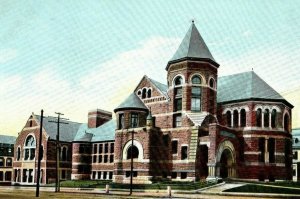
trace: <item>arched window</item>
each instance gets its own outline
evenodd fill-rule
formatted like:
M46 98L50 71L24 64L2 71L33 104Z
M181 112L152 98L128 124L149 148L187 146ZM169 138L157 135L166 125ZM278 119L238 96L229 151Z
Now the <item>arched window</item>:
M231 127L231 113L232 112L228 111L226 113L226 118L227 126L230 127Z
M270 112L269 109L266 109L264 112L264 127L269 127L269 121L270 117L269 119Z
M214 79L212 77L209 81L209 86L212 88L214 88Z
M18 147L17 152L17 161L19 161L21 156L21 152L20 147Z
M24 160L34 160L35 156L35 152L36 144L34 137L31 135L29 135L26 140L25 142L24 151L25 155L24 153Z
M139 154L139 151L137 147L133 145L134 146L130 146L127 151L127 159L131 159L132 156L133 159L138 158Z
M146 88L143 88L142 93L142 99L145 99L146 97L146 91L147 93Z
M271 115L271 127L274 128L277 126L277 113L276 109L273 109Z
M262 110L260 107L258 110L257 108L256 115L256 125L257 127L261 127L262 125L262 119L261 121L262 117Z
M174 82L175 86L174 91L174 111L178 111L182 110L182 86L181 86L183 82L182 77L178 76L178 78L177 76Z
M289 118L288 114L285 114L284 117L284 130L287 132L289 132Z
M246 125L246 113L245 109L241 109L240 115L241 119L240 118L241 123L241 127L245 127Z
M178 86L183 84L183 80L182 77L179 76L177 77L176 78L174 81L175 86Z
M61 154L61 160L63 161L67 161L67 147L63 146L65 147L62 147Z
M201 78L197 75L196 75L192 77L192 84L201 84Z
M141 96L139 95L141 95L141 90L138 90L137 95Z
M4 167L4 158L2 157L0 157L0 167Z
M151 98L152 90L150 89L148 89L147 94L147 98Z
M236 110L234 110L233 115L233 125L234 127L238 127L238 111Z
M12 158L7 158L6 161L6 165L7 167L11 167L12 165Z

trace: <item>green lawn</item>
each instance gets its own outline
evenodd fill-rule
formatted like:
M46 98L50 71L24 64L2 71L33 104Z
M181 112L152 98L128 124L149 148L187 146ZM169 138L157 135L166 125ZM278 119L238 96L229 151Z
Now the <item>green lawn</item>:
M226 192L238 192L255 193L267 193L290 194L300 194L300 188L299 190L295 189L284 188L280 187L273 187L260 185L246 184L248 185L243 185L243 186L230 189L223 191Z
M133 187L135 189L148 189L163 190L167 189L167 186L171 186L172 189L179 190L194 190L202 188L216 184L216 182L173 182L170 181L166 182L156 182L152 184L134 184ZM66 187L87 188L101 188L101 189L105 188L105 185L108 184L110 185L110 188L125 189L129 189L131 185L127 184L123 184L113 183L112 181L104 180L85 180L87 181L81 180L72 180L68 181L62 181L61 183L61 187Z
M300 182L285 181L281 182L277 182L269 183L266 184L278 186L289 187L300 188Z

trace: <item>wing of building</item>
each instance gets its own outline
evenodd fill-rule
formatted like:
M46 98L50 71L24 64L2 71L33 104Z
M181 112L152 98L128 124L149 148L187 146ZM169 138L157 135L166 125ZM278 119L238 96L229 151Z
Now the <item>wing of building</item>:
M0 185L6 184L10 184L10 183L12 179L12 175L13 167L12 169L13 162L14 150L14 146L16 138L17 137L12 136L2 135L0 135Z
M110 179L118 183L129 183L132 174L134 183L151 183L158 180L183 181L193 181L203 179L235 178L268 181L292 179L292 158L291 111L293 106L253 71L219 77L218 68L221 67L213 57L194 23L193 22L173 57L166 64L167 77L165 83L161 83L145 75L135 88L121 104L114 109L116 119L112 119L112 113L99 109L93 110L88 113L88 121L86 125L74 122L61 126L61 142L60 146L61 162L61 179ZM38 135L40 116L32 115L19 135L15 144L14 183L35 183L36 161L37 153L35 149ZM55 181L55 143L57 130L55 124L49 122L50 118L45 118L43 129L42 183L49 183ZM133 173L131 173L131 159L133 159Z

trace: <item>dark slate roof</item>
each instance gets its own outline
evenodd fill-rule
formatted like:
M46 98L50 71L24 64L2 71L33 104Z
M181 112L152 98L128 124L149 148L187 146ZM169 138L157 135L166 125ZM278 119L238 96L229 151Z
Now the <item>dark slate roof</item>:
M157 81L150 78L148 79L163 93L167 98L168 96L167 92L168 90L168 86Z
M193 22L185 36L176 52L168 63L166 70L167 70L170 64L183 60L189 59L192 60L203 60L212 61L215 65L219 66L214 59L203 39L200 34L198 30Z
M0 135L0 143L3 144L15 144L16 139L17 138L13 136L1 135Z
M67 124L60 124L60 141L72 142L74 139L77 132L79 128L82 124L80 123L70 121L66 121L69 123ZM57 125L58 124L49 122L50 121L56 121L57 119L53 117L45 117L44 115L43 123L43 127L47 133L50 138L48 139L56 140L57 130ZM40 124L41 117L39 115L35 115L35 116Z
M118 107L114 109L114 113L115 112L119 110L128 109L148 110L148 109L141 100L135 93L133 93L129 95Z
M238 101L251 99L254 100L262 100L281 101L288 105L288 106L292 107L292 105L285 100L282 96L271 87L254 72L250 71L251 72L246 72L227 76L219 77L218 80L218 85L217 102L222 103Z
M88 128L88 125L86 124L82 124L79 129L74 139L75 142L97 142L114 140L115 138L116 121L115 120L111 120L109 121L97 128Z

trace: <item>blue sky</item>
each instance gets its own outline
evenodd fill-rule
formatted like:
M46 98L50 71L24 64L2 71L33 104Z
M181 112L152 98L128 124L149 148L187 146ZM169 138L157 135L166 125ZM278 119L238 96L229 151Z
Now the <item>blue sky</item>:
M219 1L215 0L203 1L168 1L164 0L156 1L116 1L112 0L92 1L12 1L0 0L0 84L0 120L0 134L9 134L16 135L22 128L31 112L39 113L40 109L44 109L46 115L52 115L56 111L64 112L67 117L75 121L86 122L88 109L100 108L112 111L134 88L144 74L165 84L166 78L165 66L174 53L189 27L192 19L195 19L195 23L215 59L220 65L219 76L248 71L252 69L275 89L287 97L295 105L294 118L294 127L300 125L300 112L298 108L300 88L300 48L300 14L299 9L300 1L262 0L245 1L229 0Z

